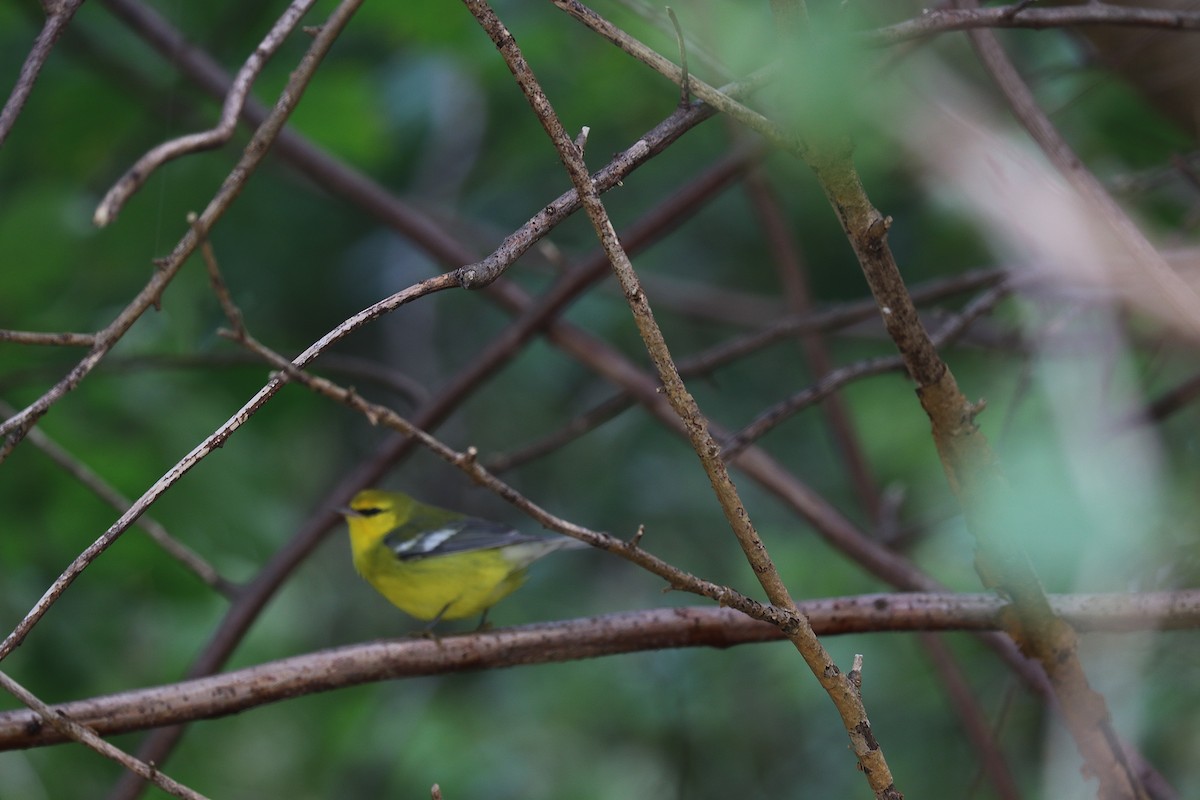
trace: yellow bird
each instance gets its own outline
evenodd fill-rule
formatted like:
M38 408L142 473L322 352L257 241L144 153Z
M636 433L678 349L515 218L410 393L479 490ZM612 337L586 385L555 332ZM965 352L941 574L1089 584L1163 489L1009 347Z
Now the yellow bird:
M427 505L401 493L371 489L359 492L342 512L348 524L353 563L361 576L392 603L414 618L434 623L482 614L523 584L529 564L559 549L587 546L584 542L562 536L550 538L525 535L502 524Z

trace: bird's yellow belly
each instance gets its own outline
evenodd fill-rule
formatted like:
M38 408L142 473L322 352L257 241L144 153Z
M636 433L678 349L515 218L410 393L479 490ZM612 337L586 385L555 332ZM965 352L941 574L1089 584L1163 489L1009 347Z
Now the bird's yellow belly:
M478 553L457 553L452 558L438 557L397 561L388 552L385 559L356 565L364 577L393 604L414 618L426 621L437 619L451 620L480 615L520 586L526 577L523 569L516 570L503 559L497 559L494 551L485 550Z

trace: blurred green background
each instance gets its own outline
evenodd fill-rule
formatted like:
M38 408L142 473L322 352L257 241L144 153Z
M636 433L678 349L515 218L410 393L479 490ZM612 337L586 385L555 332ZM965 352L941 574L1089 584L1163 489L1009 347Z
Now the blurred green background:
M214 798L424 797L436 781L447 798L869 797L831 705L789 645L769 644L722 651L666 652L374 685L307 697L193 725L163 771ZM89 224L97 201L122 172L155 143L211 125L219 108L114 17L104 2L86 3L53 54L0 157L0 329L90 331L107 325L218 187L246 140L171 163L154 175L107 230ZM1077 441L1063 425L1061 397L1071 397L1090 419L1179 383L1196 357L1146 324L1125 356L1087 347L1037 360L1010 333L1045 330L1061 309L1037 299L1003 304L983 325L980 340L947 353L965 393L989 400L982 419L1021 495L1020 534L1051 591L1169 588L1194 581L1195 410L1169 418L1154 438ZM294 129L429 214L480 256L569 185L561 165L492 46L460 4L365 4L327 59L291 121ZM196 257L84 384L57 404L37 427L127 496L137 497L261 386L270 372L216 334L225 322ZM254 336L290 356L369 303L450 267L270 157L211 235L222 270ZM233 581L247 581L386 435L346 409L291 386L157 502L149 513ZM178 680L220 620L227 603L133 529L83 574L2 668L52 703ZM537 503L575 522L626 537L645 524L645 547L685 569L761 597L692 452L636 407L578 441L503 476ZM895 220L890 239L909 285L997 264L971 219L928 187L892 138L888 117L905 113L914 79L903 58L838 42L769 92L780 114L852 132L868 193ZM1146 176L1149 189L1129 198L1152 229L1180 244L1191 236L1196 194L1165 168L1193 146L1126 85L1089 66L1079 42L1060 32L1016 32L1004 37L1073 144L1104 177ZM693 354L787 312L754 206L735 186L634 260L676 357ZM500 2L495 7L519 42L569 131L591 126L587 152L592 169L671 113L679 92L547 4ZM900 788L910 797L992 797L922 645L909 634L833 637L826 642L840 666L865 653L867 706ZM894 372L854 384L843 394L879 486L904 490L896 539L926 571L957 589L976 591L970 539L956 513L910 385ZM0 468L0 629L8 632L70 561L118 516L26 440ZM1186 797L1200 794L1194 635L1088 637L1087 665L1113 702L1119 727ZM413 626L354 575L340 527L290 579L235 653L233 667L406 632ZM484 385L436 433L453 447L477 446L485 461L555 430L612 393L611 385L540 340ZM336 356L367 359L435 393L505 327L509 317L481 293L445 292L404 308L338 344ZM1026 797L1086 797L1070 746L1053 745L1058 725L974 639L945 636L999 735ZM497 626L701 601L603 553L572 553L538 564L527 587L491 613ZM774 153L762 165L807 261L814 300L821 308L866 297L865 283L819 188L801 163ZM735 475L751 514L797 599L887 589L816 538L806 524L750 480ZM707 415L732 430L813 380L792 342L783 342L689 384ZM718 118L694 130L604 198L619 229L638 219L735 146L734 129ZM0 753L0 798L101 797L120 769L76 745ZM876 531L851 486L822 414L811 409L775 429L759 444L868 531ZM765 62L773 33L767 3L713 1L676 5L684 29L739 76ZM168 1L149 5L232 71L253 48L283 5ZM528 527L532 524L426 452L416 452L384 481L428 501ZM0 399L20 409L58 380L84 351L0 343ZM649 368L622 296L605 284L571 307L565 317ZM37 3L0 0L0 76L11 86L40 24ZM874 322L827 340L836 364L894 352ZM308 42L297 32L268 65L253 94L270 105ZM958 37L926 45L986 99L993 93ZM554 263L534 251L504 277L537 294L554 280ZM413 400L328 363L316 369L408 414ZM671 57L674 39L621 5L596 7ZM591 228L577 217L550 236L568 262L593 252ZM714 318L688 297L703 289L729 312ZM1066 323L1086 333L1095 321L1086 310ZM316 24L334 5L323 1L305 23ZM897 19L914 8L897 2L884 12ZM135 750L140 734L113 740Z

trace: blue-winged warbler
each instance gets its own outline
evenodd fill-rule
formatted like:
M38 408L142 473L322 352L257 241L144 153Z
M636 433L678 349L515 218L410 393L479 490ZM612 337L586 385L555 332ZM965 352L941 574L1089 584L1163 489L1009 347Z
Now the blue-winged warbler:
M503 525L421 503L402 493L370 489L359 492L342 512L348 524L353 562L358 572L382 595L410 616L425 621L453 620L482 614L525 582L526 568L539 558L562 548L587 547L583 542L563 536L552 538L529 536Z

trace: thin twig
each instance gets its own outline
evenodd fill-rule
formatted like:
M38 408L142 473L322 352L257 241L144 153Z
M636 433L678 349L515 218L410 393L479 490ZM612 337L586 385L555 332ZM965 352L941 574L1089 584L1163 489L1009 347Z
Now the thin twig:
M40 730L47 726L63 737L58 741L73 740L110 759L170 794L185 800L206 800L204 796L170 778L155 767L133 757L101 738L94 730L74 720L60 709L51 708L1 670L0 673L0 686L32 710L33 716L26 719L26 730Z
M219 574L215 568L195 552L172 536L162 525L148 516L142 515L136 523L165 553L177 561L211 587L226 597L233 597L239 587ZM36 427L29 432L28 438L31 443L83 485L120 513L126 512L131 503L102 478ZM10 414L14 410L7 404L0 400L0 413Z
M197 246L196 228L207 231L219 220L238 195L297 104L312 75L333 42L322 29L290 78L274 109L255 133L240 159L200 216L197 223L183 236L167 258L162 261L146 285L113 322L97 334L95 344L86 357L48 391L19 413L0 423L0 436L6 437L0 452L0 462L6 457L30 428L56 402L79 385L145 311L158 303L164 290ZM339 6L337 13L338 31L362 0ZM0 646L0 661L8 652Z
M42 68L49 57L54 45L82 4L84 0L58 0L58 2L44 4L47 13L44 25L23 64L14 88L0 113L0 148L4 144L29 96Z
M829 309L790 316L770 323L759 329L717 345L703 352L680 360L679 367L684 376L706 374L770 345L796 336L837 331L858 323L878 319L878 308L873 299L867 299L849 302ZM1005 278L1004 270L975 270L948 278L934 280L914 287L912 291L914 302L919 303L933 302L992 285Z
M778 65L769 65L745 80L735 96L728 88L718 89L693 76L687 81L691 93L709 105L741 122L781 149L801 157L807 153L807 145L798 137L788 132L758 112L732 98L758 88L778 76ZM646 45L611 23L577 0L550 0L559 8L633 57L681 87L684 83L684 74L682 69Z
M921 16L862 34L864 42L874 45L890 45L939 33L988 28L1025 28L1036 29L1059 28L1084 25L1116 25L1177 30L1200 30L1200 12L1139 8L1135 6L1117 5L1090 0L1078 5L1039 8L1023 8L1021 3L1006 6L966 9L933 9L924 11Z
M1001 745L983 713L973 688L957 662L955 655L947 645L942 637L932 632L924 631L918 634L918 639L929 658L937 675L937 681L962 723L964 733L980 757L980 772L989 778L996 795L1001 800L1019 800L1022 796L1003 753Z
M673 8L667 5L666 10L675 32L679 51L681 72L679 107L685 107L689 104L691 95L690 88L686 40L679 22Z
M573 419L561 428L511 453L497 455L489 458L486 463L489 470L497 473L513 469L538 459L578 439L616 417L634 404L634 399L625 392L609 397Z
M210 241L205 232L197 227L198 218L193 212L187 215L187 221L192 225L200 242L199 248L209 276L210 285L227 320L230 324L234 333L238 336L245 335L245 327L242 313L232 298L228 287L222 275Z
M795 414L823 400L850 382L864 378L905 369L905 360L900 354L864 360L829 372L813 385L762 412L750 423L722 443L726 457L731 457ZM937 348L951 343L966 332L970 324L1007 297L1011 290L1006 282L983 293L942 326L931 338Z
M90 347L94 346L96 339L95 334L90 334L67 332L50 333L9 330L0 330L0 342L28 345L63 346L73 346Z
M700 62L701 66L715 77L725 81L732 77L730 70L721 59L693 37L685 37L686 48L693 60ZM617 2L657 29L667 37L675 35L675 26L668 20L664 23L659 5L652 5L644 0L617 0Z
M749 174L745 187L771 253L791 313L799 315L811 313L813 304L809 286L810 274L800 248L787 223L781 204L763 170L760 166ZM824 398L821 408L835 446L834 450L844 465L863 511L872 526L880 523L879 491L873 470L866 456L847 404L835 391ZM799 344L809 375L827 375L833 368L833 361L824 337L818 332L800 338Z
M260 71L316 0L293 0L240 69L225 100L217 126L209 130L185 135L160 144L146 153L111 187L94 212L93 222L98 227L104 227L113 222L127 201L160 166L182 156L219 147L232 137L244 103Z

